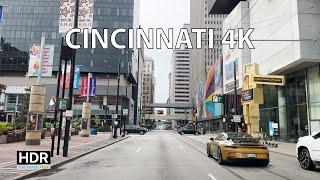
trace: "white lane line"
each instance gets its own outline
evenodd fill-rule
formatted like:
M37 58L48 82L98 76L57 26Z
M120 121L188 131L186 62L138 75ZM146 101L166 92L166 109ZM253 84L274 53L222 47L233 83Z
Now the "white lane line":
M15 164L16 161L8 161L10 162L1 163L0 166L6 166L10 165Z
M212 174L208 173L208 176L213 180L217 180Z
M138 148L136 152L139 153L142 149L140 146L139 150Z
M183 149L185 148L181 145L179 145L180 149L184 150Z

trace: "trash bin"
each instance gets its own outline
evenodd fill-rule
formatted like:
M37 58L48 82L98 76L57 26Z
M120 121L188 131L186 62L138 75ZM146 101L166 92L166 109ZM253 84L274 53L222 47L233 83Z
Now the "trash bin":
M90 135L97 135L97 129L91 128L89 130Z

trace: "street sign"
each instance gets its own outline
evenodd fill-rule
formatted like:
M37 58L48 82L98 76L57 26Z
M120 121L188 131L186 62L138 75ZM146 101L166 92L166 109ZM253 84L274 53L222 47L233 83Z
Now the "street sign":
M67 110L66 113L66 117L68 117L72 118L73 116L73 110Z
M233 118L234 122L240 123L241 121L241 116L239 115L233 115Z
M252 101L254 97L253 98L254 93L253 95L253 89L248 89L250 90L246 90L242 91L242 101L245 101L243 102L248 101Z
M67 109L67 99L60 99L59 102L59 110L63 111Z
M114 121L114 125L118 125L118 121Z
M123 115L128 115L129 111L128 113L128 109L123 109Z
M258 84L269 85L284 86L285 80L284 81L284 76L265 75L254 75L253 78L253 84Z
M212 102L215 103L223 103L223 97L220 95L214 95L212 98Z
M112 119L117 119L118 115L116 114L112 114Z

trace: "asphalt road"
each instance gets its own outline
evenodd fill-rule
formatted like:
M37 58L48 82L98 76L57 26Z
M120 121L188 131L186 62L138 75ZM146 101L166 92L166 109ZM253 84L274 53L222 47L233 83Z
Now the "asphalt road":
M210 180L231 180L235 179L262 180L285 180L292 179L307 180L311 179L320 180L320 169L315 172L302 170L299 166L297 160L292 157L271 153L271 164L267 167L248 167L233 165L220 166L215 160L206 156L205 144L202 136L193 137L181 136L173 132L167 131L153 131L143 136L135 135L131 135L131 138L81 158L77 160L34 178L32 179L73 180L97 180L101 179L106 180L112 179L119 180Z

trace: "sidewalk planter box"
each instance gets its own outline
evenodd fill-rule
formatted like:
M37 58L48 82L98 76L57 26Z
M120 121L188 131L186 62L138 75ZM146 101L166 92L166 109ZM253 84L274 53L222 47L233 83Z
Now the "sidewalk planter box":
M92 128L90 129L89 130L90 135L97 135L97 129Z
M7 142L7 135L0 135L0 144L6 144Z

